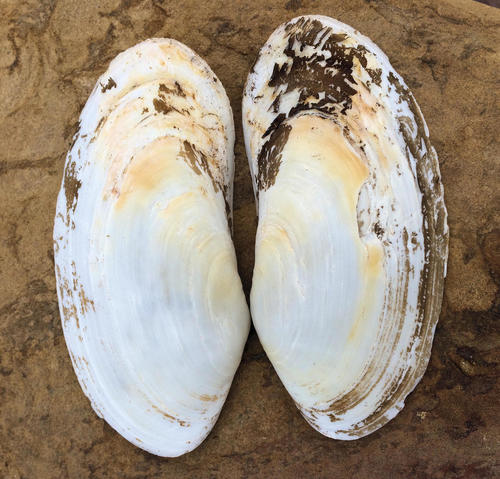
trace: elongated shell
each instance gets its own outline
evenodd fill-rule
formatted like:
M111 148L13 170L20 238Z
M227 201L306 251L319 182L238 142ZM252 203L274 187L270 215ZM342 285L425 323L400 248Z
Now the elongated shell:
M447 256L448 230L437 156L429 141L427 126L411 92L378 47L350 27L326 16L302 16L280 26L265 44L247 81L243 102L243 122L246 146L258 202L258 226L251 303L252 317L260 339L276 371L306 420L321 433L337 439L356 439L375 431L402 410L405 398L420 380L428 363L434 331L440 311Z
M54 231L56 276L64 334L76 374L95 411L131 443L160 456L177 456L195 448L207 436L218 416L239 363L249 327L249 315L237 270L228 220L231 216L234 130L231 109L224 88L205 62L187 47L173 40L157 39L144 42L120 54L100 78L81 114L79 131L67 158L63 182L59 196Z

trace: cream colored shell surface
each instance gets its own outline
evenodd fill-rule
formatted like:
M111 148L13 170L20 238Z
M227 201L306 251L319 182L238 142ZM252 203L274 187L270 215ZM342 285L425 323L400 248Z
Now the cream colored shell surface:
M243 123L246 147L258 203L258 225L251 300L252 317L261 342L282 381L307 421L322 434L339 439L355 439L373 432L395 416L403 408L405 399L422 377L428 363L434 331L440 312L448 246L447 216L436 153L430 144L427 126L411 93L379 47L351 27L324 16L298 17L277 28L262 49L246 83L243 101Z
M169 39L154 39L143 42L118 55L98 81L81 114L79 130L67 158L63 182L58 199L54 230L56 274L59 300L65 338L78 379L94 410L125 438L141 448L161 456L177 456L195 448L207 436L218 417L240 359L249 328L249 314L238 273L230 229L232 197L234 129L230 105L222 85L205 62L186 46Z

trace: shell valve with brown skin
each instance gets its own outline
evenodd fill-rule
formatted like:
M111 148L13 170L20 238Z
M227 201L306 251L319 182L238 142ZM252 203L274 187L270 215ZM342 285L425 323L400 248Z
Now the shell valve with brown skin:
M302 16L280 26L270 36L247 79L243 101L243 127L258 209L258 225L251 300L252 317L261 342L277 373L306 420L321 433L337 439L355 439L371 433L393 418L403 408L405 399L422 377L429 359L435 327L440 312L448 249L447 217L436 152L430 143L428 129L413 95L383 53L372 41L345 24L324 16Z
M249 326L249 313L237 270L229 223L232 212L232 198L234 129L231 109L224 88L207 64L185 45L170 39L152 39L139 44L118 55L100 78L81 114L79 131L67 157L64 177L58 200L54 230L56 278L64 334L76 374L95 411L131 443L160 456L177 456L196 448L210 432L220 412L241 357Z

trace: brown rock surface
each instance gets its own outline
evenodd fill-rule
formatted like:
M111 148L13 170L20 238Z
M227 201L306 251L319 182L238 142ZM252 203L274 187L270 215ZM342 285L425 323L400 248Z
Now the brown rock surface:
M2 0L0 4L0 351L0 478L280 477L437 478L499 477L500 430L498 394L500 246L498 112L500 10L467 0L370 0L284 0L222 1L112 0L89 2L70 0ZM232 103L237 128L234 233L240 269L247 293L250 287L256 222L251 183L243 143L240 119L243 83L261 45L278 24L301 13L320 13L339 18L373 39L386 53L412 89L427 120L439 156L449 214L450 254L444 303L428 371L398 417L372 435L354 442L340 442L323 437L306 424L281 384L252 331L227 402L211 435L197 450L179 459L161 459L133 447L96 416L79 388L65 345L57 307L51 238L56 196L60 185L64 161L81 110L99 74L117 53L148 37L170 36L187 44L206 59L224 84Z

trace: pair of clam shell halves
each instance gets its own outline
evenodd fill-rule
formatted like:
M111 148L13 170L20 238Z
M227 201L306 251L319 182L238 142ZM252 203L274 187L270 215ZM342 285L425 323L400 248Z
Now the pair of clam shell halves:
M247 80L243 101L243 130L259 213L251 302L253 322L266 353L305 419L322 434L337 439L355 439L373 432L395 416L425 371L440 310L446 265L448 232L438 163L424 119L410 91L379 48L352 28L328 17L306 15L280 26L264 45ZM196 448L210 432L225 401L249 331L250 316L238 273L231 235L234 128L230 104L222 85L208 65L190 49L175 40L155 39L144 42L118 55L100 78L82 112L79 129L67 158L54 226L56 279L64 334L77 377L94 410L131 443L160 456L177 456Z

